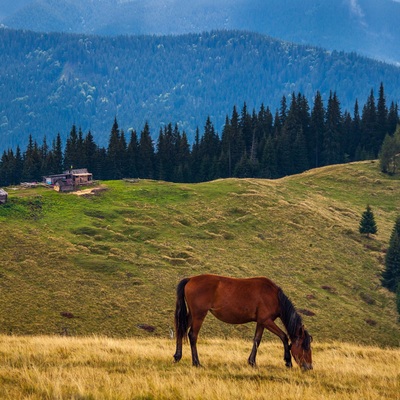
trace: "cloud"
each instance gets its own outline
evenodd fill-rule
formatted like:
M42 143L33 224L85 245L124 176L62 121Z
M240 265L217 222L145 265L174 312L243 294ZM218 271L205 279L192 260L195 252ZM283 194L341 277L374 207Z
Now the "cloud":
M361 7L358 2L358 0L349 0L349 4L351 12L357 17L362 18L364 17L364 14Z

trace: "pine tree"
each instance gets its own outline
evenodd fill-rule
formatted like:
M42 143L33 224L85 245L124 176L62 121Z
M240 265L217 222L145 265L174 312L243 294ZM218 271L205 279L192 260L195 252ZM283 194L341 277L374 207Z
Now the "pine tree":
M386 135L381 147L379 154L380 168L382 172L391 174L395 174L397 171L400 160L399 161L400 145L400 127L399 125L393 137L388 134Z
M351 138L349 142L350 149L349 150L350 158L355 161L359 161L358 155L361 151L361 118L359 112L359 107L358 100L356 100L355 103L352 122L351 132Z
M392 135L395 131L400 121L398 113L398 106L392 101L388 112L387 123L387 125L388 133Z
M390 239L389 243L389 247L385 257L385 269L382 275L382 284L391 291L395 292L399 285L400 279L400 215L396 220Z
M132 130L131 133L129 143L127 149L127 176L135 178L138 177L138 164L139 142L138 144L137 134L135 130Z
M201 169L200 167L201 163L200 142L200 137L199 128L197 128L196 131L194 141L192 148L191 157L191 168L192 182L200 182L201 180Z
M23 162L22 179L25 181L41 181L41 164L40 151L36 141L35 142L30 134L29 139L28 146L23 158Z
M63 160L62 143L60 133L58 133L56 137L55 141L53 141L52 149L53 159L53 164L51 170L54 174L58 174L62 172L63 170Z
M372 89L366 103L363 108L361 120L362 134L362 142L361 144L369 158L375 158L379 150L381 143L379 140L379 135L377 132L377 115L374 94Z
M23 159L20 148L21 147L17 146L15 157L15 170L14 168L12 183L15 184L19 184L21 181L23 166Z
M78 163L79 165L78 154L78 135L77 133L75 124L73 124L68 139L67 137L66 145L64 153L64 168L67 169L77 168Z
M250 115L247 110L247 106L245 102L244 104L241 113L241 115L239 123L239 127L241 131L242 137L245 145L245 149L248 154L250 154L253 138L253 132L252 119Z
M107 148L108 168L107 173L108 179L121 179L125 175L126 165L126 149L127 147L124 132L119 130L118 123L115 117L111 131L109 141L108 150Z
M274 139L273 141L272 136L268 136L264 142L264 146L262 155L261 160L261 177L271 179L279 177L278 171L277 158Z
M359 232L362 234L366 234L368 238L370 234L376 234L377 232L377 228L374 217L373 213L370 206L368 205L367 204L366 210L363 212L359 227Z
M155 159L155 155L153 143L150 133L149 125L146 121L144 128L141 132L139 143L138 171L140 177L147 179L153 179L155 173L154 169Z
M237 163L241 160L242 156L245 151L245 142L242 134L242 130L240 129L239 118L239 114L237 113L236 106L233 107L232 116L230 122L231 129L230 130L230 143L231 165L231 171L233 171ZM205 135L209 129L207 127L207 123L206 121Z
M84 150L85 166L88 170L89 172L93 173L96 178L97 178L98 168L96 160L97 154L97 146L95 142L92 134L90 130L89 131L84 139L84 143L83 144Z
M386 106L386 101L384 91L383 83L380 84L379 95L377 105L377 135L378 149L388 131L388 110Z
M232 127L229 120L228 116L226 116L225 124L223 128L221 140L221 148L220 165L221 177L224 178L232 177L232 170L233 172L232 163Z
M325 112L321 95L319 91L318 91L314 99L314 103L313 108L311 113L310 130L309 136L307 141L308 145L310 161L310 165L316 168L320 166L322 161L322 157L321 155L322 149L323 135L325 128Z
M2 156L0 160L0 186L7 186L13 183L11 178L12 174L12 168L14 156L12 150L7 151L9 152L4 151Z
M340 103L337 97L336 93L330 93L330 95L327 108L325 130L324 134L322 155L323 161L323 165L328 165L340 163L344 161L344 157L343 150L341 145L343 140L342 137L342 117L340 107Z
M180 182L191 182L191 177L190 164L191 158L190 151L190 147L187 136L185 132L177 138L177 161L175 169L174 178L175 176L175 181Z

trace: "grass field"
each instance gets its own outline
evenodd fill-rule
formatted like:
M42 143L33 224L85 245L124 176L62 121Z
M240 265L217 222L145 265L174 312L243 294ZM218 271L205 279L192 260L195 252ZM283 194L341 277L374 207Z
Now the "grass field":
M305 324L317 344L332 340L394 348L400 344L400 332L394 296L381 286L380 279L385 252L395 220L400 213L400 179L381 174L377 162L362 162L323 168L278 180L229 179L197 184L177 184L146 180L135 183L120 181L100 182L94 194L61 194L43 187L31 189L8 188L9 202L0 208L0 333L11 335L51 335L168 338L173 322L176 285L182 277L209 272L241 277L260 275L268 276L281 286L303 315ZM235 327L207 318L201 333L204 338L238 338L251 340L255 327L246 325ZM372 206L379 232L369 239L359 234L358 225L367 204ZM152 325L154 332L143 330L145 325Z
M334 342L315 344L314 349L314 371L303 372L296 366L289 370L284 366L282 346L278 343L262 343L259 350L258 365L255 369L245 364L252 344L248 341L215 339L199 341L199 353L204 367L195 368L190 365L189 345L184 347L184 357L178 365L172 362L174 344L172 340L162 339L114 339L99 337L81 338L39 337L20 337L0 336L0 398L12 400L101 399L129 400L138 399L239 399L243 400L266 399L361 399L366 400L399 399L400 387L400 349L387 349Z

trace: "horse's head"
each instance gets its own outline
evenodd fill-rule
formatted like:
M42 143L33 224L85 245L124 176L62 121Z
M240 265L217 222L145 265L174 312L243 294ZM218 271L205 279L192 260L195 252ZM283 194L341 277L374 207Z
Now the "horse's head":
M303 324L298 330L295 340L291 344L291 353L293 357L297 363L301 368L305 370L309 370L313 368L312 363L312 352L311 348L312 336L305 330Z

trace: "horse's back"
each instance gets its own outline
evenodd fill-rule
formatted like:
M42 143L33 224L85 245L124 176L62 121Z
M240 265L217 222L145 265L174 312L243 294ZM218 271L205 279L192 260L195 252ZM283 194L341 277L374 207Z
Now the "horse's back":
M220 275L210 274L204 274L200 275L194 276L189 279L187 287L193 287L200 291L207 290L211 290L216 289L219 287L228 287L251 288L269 290L278 290L279 288L273 281L268 278L264 277L238 278L229 277Z
M190 309L194 312L205 313L209 311L219 319L229 323L243 323L257 320L261 318L266 318L275 313L278 306L277 294L279 289L277 285L269 279L264 277L244 278L234 278L209 274L195 276L190 278L185 288L185 296Z

